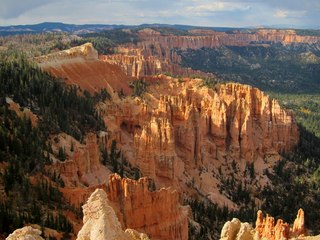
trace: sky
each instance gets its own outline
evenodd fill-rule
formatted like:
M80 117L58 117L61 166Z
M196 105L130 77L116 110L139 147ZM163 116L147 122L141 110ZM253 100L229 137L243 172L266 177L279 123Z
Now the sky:
M307 27L320 28L320 0L212 0L101 0L0 0L0 26L23 24L32 24L44 22L60 22L78 24L94 23L109 24L120 24L133 25L146 23L179 24L199 26L236 27L249 27L270 26Z

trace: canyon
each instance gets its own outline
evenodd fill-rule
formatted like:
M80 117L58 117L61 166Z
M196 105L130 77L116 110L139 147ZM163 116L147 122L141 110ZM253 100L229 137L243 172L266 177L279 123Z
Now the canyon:
M260 187L269 183L263 172L270 168L281 158L280 153L292 151L298 142L299 132L293 114L281 108L278 102L270 98L257 88L234 83L217 84L213 87L205 86L203 79L186 77L176 78L161 74L149 76L150 69L140 75L141 70L124 69L121 65L110 61L104 56L99 56L91 44L86 44L79 47L34 59L42 69L66 81L67 84L74 85L93 93L105 88L110 94L110 99L97 104L98 112L103 118L108 128L107 132L89 133L82 144L66 134L59 134L57 144L52 140L54 152L61 146L66 146L67 161L62 162L55 159L53 167L62 177L66 185L62 191L66 199L79 207L97 187L104 189L107 193L109 203L123 229L131 228L145 233L152 239L188 239L188 207L181 206L181 202L186 198L198 197L231 209L238 209L237 205L219 191L222 176L227 176L232 170L231 166L234 161L240 173L244 172L248 164L254 163L254 174L259 177ZM114 139L123 158L141 171L142 175L147 177L136 181L113 175L101 162L100 147L104 146L109 149ZM142 75L147 87L141 97L131 96L132 90L129 86L129 82ZM85 221L85 230L80 230L87 236L95 222ZM91 202L100 197L91 197L85 208L89 211ZM154 189L150 190L150 178L154 183ZM72 143L75 150L69 150ZM120 90L125 96L119 95Z
M271 44L280 44L284 45L295 44L312 44L320 42L320 36L300 36L293 30L285 30L259 29L253 32L247 33L236 31L231 33L221 32L210 30L196 29L190 30L184 35L165 34L150 28L146 28L131 34L136 34L139 40L136 44L123 44L115 48L115 54L99 56L101 60L120 67L128 76L139 77L148 76L166 72L175 76L188 76L195 75L201 77L207 77L216 78L215 74L211 73L206 73L181 66L181 57L176 50L184 51L188 49L217 48L224 46L262 46L267 47Z
M144 94L144 99L134 98L128 98L118 104L113 103L103 103L99 107L111 132L121 147L123 154L130 163L139 168L144 175L153 178L158 186L173 186L178 189L189 191L187 184L193 183L195 189L204 195L211 194L214 201L221 201L217 188L218 180L215 176L219 167L225 173L234 159L243 172L247 164L253 162L256 166L257 175L262 175L263 170L273 165L280 157L279 152L290 152L296 144L299 135L297 126L291 113L282 110L276 100L271 100L259 90L248 86L232 83L217 85L215 89L208 89L200 79L187 79L181 80L161 75L149 79L148 94Z

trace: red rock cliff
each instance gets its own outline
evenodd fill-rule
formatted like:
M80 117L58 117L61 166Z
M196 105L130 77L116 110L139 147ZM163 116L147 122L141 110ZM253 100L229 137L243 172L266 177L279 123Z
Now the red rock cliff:
M117 211L118 218L121 220L125 228L130 228L147 233L151 239L176 240L180 239L183 240L188 239L188 207L180 206L178 192L170 188L165 188L155 191L149 191L150 181L148 178L141 178L137 181L120 177L118 174L110 175L107 195L111 203Z

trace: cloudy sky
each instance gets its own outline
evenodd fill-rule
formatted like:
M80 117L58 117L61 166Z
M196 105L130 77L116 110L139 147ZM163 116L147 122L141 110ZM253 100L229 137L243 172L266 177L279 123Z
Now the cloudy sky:
M320 28L320 0L207 0L0 0L0 25L30 24L44 22L59 22L80 24L89 23L120 24L165 23L174 24L182 24L204 26L228 26L232 27L249 26L262 26L282 25Z

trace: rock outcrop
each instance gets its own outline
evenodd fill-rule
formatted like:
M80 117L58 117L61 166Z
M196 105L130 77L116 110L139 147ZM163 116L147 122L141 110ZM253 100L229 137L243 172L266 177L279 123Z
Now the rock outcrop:
M16 230L5 239L8 240L45 240L39 235L41 235L41 231L37 229L35 229L30 226L27 226Z
M236 218L233 218L232 221L229 221L225 223L221 231L221 235L220 239L223 240L253 240L253 230L252 226L248 223L244 223L240 222L240 220Z
M131 90L128 85L129 78L123 73L119 67L110 64L99 60L97 51L93 47L91 43L86 43L86 44L66 50L35 58L34 60L38 65L39 67L57 77L63 79L66 83L80 87L82 90L86 90L92 93L98 92L102 89L107 89L112 96L114 91L122 91L126 94L130 94Z
M118 174L110 175L108 189L108 197L111 203L117 211L118 218L120 219L125 228L131 228L148 234L151 239L176 240L180 239L183 240L188 239L188 218L189 208L185 206L180 206L178 192L170 188L165 188L155 191L151 191L152 185L150 179L145 177L138 180L137 181L120 177Z
M91 239L100 240L140 240L148 240L149 238L144 234L139 233L134 230L130 230L125 232L123 231L115 213L113 209L109 205L106 193L101 189L96 189L92 194L85 205L83 207L83 215L84 213L83 221L84 225L78 234L77 240L93 240Z
M221 234L221 240L241 240L239 239L248 240L257 240L261 239L266 240L275 240L300 239L304 239L304 234L307 232L304 228L304 213L302 209L299 209L297 217L294 223L292 228L290 228L289 224L284 222L282 219L278 219L275 226L275 219L268 215L263 219L262 211L259 210L257 214L256 228L254 230L251 225L247 223L242 223L237 219L235 218L231 221L226 222L222 229Z

